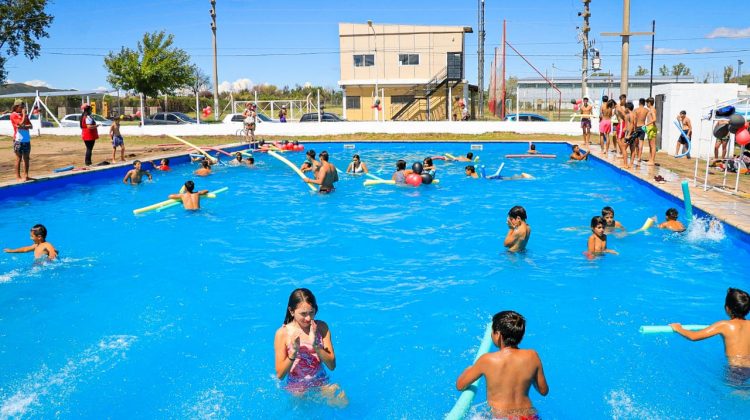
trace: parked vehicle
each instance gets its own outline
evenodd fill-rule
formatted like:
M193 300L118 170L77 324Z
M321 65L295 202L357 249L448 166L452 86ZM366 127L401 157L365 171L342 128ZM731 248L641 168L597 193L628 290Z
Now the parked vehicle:
M221 121L224 123L242 123L246 117L241 113L235 113L233 114L229 114ZM258 123L267 122L273 122L275 123L279 121L274 120L262 113L257 113Z
M60 119L60 123L61 127L80 127L80 123L81 113L75 114L69 114ZM92 116L98 125L103 126L111 126L113 122L98 114L92 114Z
M152 115L144 119L144 125L165 125L188 124L194 124L198 121L194 119L183 113L179 112L160 112Z
M10 125L10 113L0 115L0 124L4 125L6 124ZM54 124L52 122L42 119L41 122L41 127L46 128L54 127ZM30 119L33 123L38 120L39 120L40 116L39 114L31 114Z
M320 122L341 122L346 120L333 113L323 112L320 117ZM308 113L301 116L300 122L318 122L318 113Z
M507 114L504 121L522 121L520 122L527 121L549 121L549 119L543 116L538 114L528 113L521 113L517 114Z

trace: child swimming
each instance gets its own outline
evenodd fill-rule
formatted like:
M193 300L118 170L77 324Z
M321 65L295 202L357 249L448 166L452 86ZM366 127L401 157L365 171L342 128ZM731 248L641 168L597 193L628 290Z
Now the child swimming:
M315 320L318 309L315 297L309 289L299 288L293 291L289 298L283 324L275 333L274 346L276 375L278 379L288 379L285 388L299 397L310 392L317 392L330 405L342 407L349 403L346 395L337 384L330 384L330 380L324 366L331 370L336 369L336 359L328 324L321 320Z
M697 331L690 331L683 329L680 323L669 324L675 332L692 341L698 341L718 335L723 337L725 352L730 367L746 369L744 377L750 377L750 351L750 322L744 319L750 310L750 294L740 289L729 288L726 295L724 309L730 319L719 321L704 329Z
M613 208L609 206L604 206L606 207L602 208L601 215L604 219L606 223L605 228L605 232L608 233L614 231L615 229L619 229L625 231L625 229L622 224L614 219L615 214Z
M548 395L549 389L540 358L536 351L519 349L518 347L525 333L525 318L515 311L503 311L493 315L492 328L492 341L500 350L483 355L460 375L456 382L456 390L463 391L481 376L485 376L487 401L492 411L493 418L506 418L535 420L539 418L528 395L531 385L543 396Z
M678 211L674 208L670 208L665 213L666 217L666 221L657 226L661 229L666 229L671 230L675 232L682 232L686 230L685 226L677 220L678 216Z
M588 240L588 248L586 253L589 258L606 253L615 254L619 254L615 251L607 248L607 236L605 233L606 220L600 216L594 216L591 221L591 226L592 234Z
M30 233L30 237L34 244L28 246L15 249L6 248L3 252L10 253L19 253L34 252L34 256L36 260L40 260L44 259L53 260L57 259L58 253L54 246L50 243L46 242L47 230L45 226L41 224L37 224L32 227Z
M194 182L189 180L190 181L185 182L184 187L185 191L177 194L169 194L168 199L181 200L183 205L186 210L196 210L200 209L200 196L208 194L209 190L201 190L197 192L193 192L195 187Z

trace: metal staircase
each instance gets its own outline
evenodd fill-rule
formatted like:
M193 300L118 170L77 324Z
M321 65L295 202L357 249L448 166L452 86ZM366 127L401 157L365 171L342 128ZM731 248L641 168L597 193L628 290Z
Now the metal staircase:
M431 103L427 106L432 95L449 82L447 67L443 67L430 81L423 85L416 85L407 92L406 96L413 96L412 100L404 104L401 109L393 115L392 120L397 121L405 121L431 119L433 113L438 107ZM444 98L443 100L439 102L445 102Z

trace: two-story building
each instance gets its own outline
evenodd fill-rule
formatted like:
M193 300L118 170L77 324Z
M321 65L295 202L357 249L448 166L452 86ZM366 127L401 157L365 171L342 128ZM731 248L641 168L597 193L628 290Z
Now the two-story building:
M344 92L344 117L349 120L435 120L460 119L462 114L461 104L468 104L470 115L474 116L472 93L477 91L476 86L470 86L465 79L465 34L472 33L471 27L453 26L429 26L378 24L369 23L339 23L341 77L338 83Z

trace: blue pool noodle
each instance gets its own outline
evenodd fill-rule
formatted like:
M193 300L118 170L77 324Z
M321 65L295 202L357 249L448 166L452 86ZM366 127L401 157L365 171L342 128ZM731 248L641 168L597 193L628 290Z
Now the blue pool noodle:
M690 154L692 145L692 141L682 129L682 127L680 123L676 120L675 119L674 124L675 124L682 135L686 140L688 144L687 150L686 152L679 155L675 155L675 158L678 158L683 157Z
M668 325L662 325L658 326L640 326L639 332L644 334L659 333L672 333L673 329ZM709 326L707 325L682 325L682 328L692 331L696 331L701 330Z
M689 184L687 180L682 181L682 188L686 213L687 222L691 222L693 219L693 212L690 193L689 190Z
M476 393L479 380L477 380L461 393L461 394L454 406L444 419L448 420L460 420L465 417L469 410ZM487 327L474 361L475 362L483 355L488 352L492 343L491 337L492 333L492 323L488 323Z

